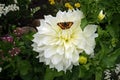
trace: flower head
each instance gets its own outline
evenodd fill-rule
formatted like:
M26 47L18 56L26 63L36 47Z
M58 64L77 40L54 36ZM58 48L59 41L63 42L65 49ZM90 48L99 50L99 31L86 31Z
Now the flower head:
M80 56L79 60L80 64L86 64L87 62L87 58L84 56Z
M118 74L120 73L120 64L116 64L115 73Z
M52 15L45 16L45 19L41 20L41 23L40 27L37 27L38 32L35 34L34 35L34 39L31 41L35 42L32 44L33 48L33 50L39 53L40 54L36 57L39 58L40 63L41 62L44 62L45 64L50 66L50 68L55 68L59 71L64 70L62 71L71 70L73 65L79 65L79 54L83 52L84 50L86 53L87 54L92 54L94 53L95 41L95 37L97 37L97 34L95 33L97 26L95 25L89 25L83 30L80 28L81 20L84 16L83 13L79 10L68 10L68 12L64 11L65 12L60 11L59 10L56 16L57 17L50 16Z
M55 3L55 1L53 0L49 0L49 3L52 5L56 4Z
M77 8L81 7L80 6L80 3L76 3L73 5Z
M69 9L73 9L73 6L69 3L65 3L65 7Z
M13 37L11 36L5 36L0 38L5 42L7 42L12 43L13 41Z
M104 19L105 15L104 13L103 15L103 10L101 10L98 16L98 18L100 21Z
M19 10L19 6L18 6L15 4L11 4L7 6L5 6L5 8L3 9L4 11L3 15L4 14L5 16L8 12L13 11L18 11Z
M23 28L18 27L13 31L16 36L22 36L24 33L25 32Z
M20 48L14 47L15 48L11 48L13 49L9 51L9 52L11 56L15 56L20 53Z
M105 75L104 79L106 80L110 80L111 76L111 73L109 69L107 69L104 71Z
M16 0L13 1L17 4L19 2Z

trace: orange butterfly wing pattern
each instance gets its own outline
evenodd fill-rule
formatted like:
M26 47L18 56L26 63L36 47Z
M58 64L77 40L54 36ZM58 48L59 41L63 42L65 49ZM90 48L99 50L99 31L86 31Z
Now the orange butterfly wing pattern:
M56 24L63 30L69 29L73 24L73 22L60 22Z

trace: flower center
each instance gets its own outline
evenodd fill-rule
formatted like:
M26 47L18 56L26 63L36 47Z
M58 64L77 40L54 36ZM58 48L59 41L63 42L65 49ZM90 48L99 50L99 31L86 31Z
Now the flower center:
M63 40L64 42L68 42L72 39L74 35L72 31L73 30L67 29L69 30L61 30L59 39Z

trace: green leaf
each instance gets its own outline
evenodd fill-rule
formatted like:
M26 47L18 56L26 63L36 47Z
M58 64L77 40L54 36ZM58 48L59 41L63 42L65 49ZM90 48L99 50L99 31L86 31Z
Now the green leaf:
M79 66L75 66L77 67L73 67L72 73L70 77L70 80L78 80L79 76Z
M36 80L31 78L33 78L33 74L21 75L22 80ZM37 80L37 79L36 79Z
M63 75L63 72L58 72L54 70L48 68L46 69L46 73L44 79L45 80L54 80L54 78L59 76Z
M87 25L88 23L86 18L84 18L81 20L81 24L80 26L83 30Z
M95 74L95 80L102 80L102 71L100 67L98 67Z
M85 67L84 66L80 66L79 70L80 68L79 73L79 78L81 78L85 77L87 71Z
M119 33L120 29L118 25L114 24L112 25L108 25L107 28L108 31L113 38L119 37Z
M91 65L93 64L90 63L86 63L88 64L82 65L87 69L85 70L89 70Z
M19 70L21 75L25 75L28 74L29 69L30 71L31 66L29 62L25 60L22 60L18 62L17 67L18 65L18 70Z
M93 79L93 75L95 72L95 67L92 66L92 64L89 70L86 70L86 67L85 67L81 65L80 64L79 71L79 78L82 80L93 80L92 77Z
M101 64L107 66L108 67L112 67L115 63L116 59L117 61L118 56L120 56L120 48L114 51L114 52L109 55L108 55L105 57L103 59Z
M23 46L24 44L24 42L19 42L19 46Z
M113 27L111 26L107 26L107 29L110 34L112 37L116 37L116 33Z

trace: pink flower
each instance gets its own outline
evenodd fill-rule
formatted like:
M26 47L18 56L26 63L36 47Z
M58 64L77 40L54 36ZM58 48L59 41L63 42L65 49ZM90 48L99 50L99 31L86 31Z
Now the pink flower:
M15 56L20 53L21 50L17 47L13 47L15 48L11 48L13 49L9 51L9 52L11 56Z
M2 40L6 42L12 43L13 41L13 37L11 36L5 36L0 38L2 39Z
M24 34L24 30L21 28L19 27L17 28L13 31L16 36L22 36Z

